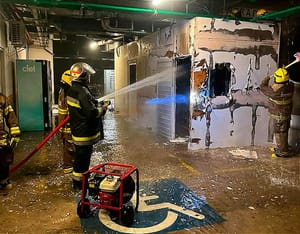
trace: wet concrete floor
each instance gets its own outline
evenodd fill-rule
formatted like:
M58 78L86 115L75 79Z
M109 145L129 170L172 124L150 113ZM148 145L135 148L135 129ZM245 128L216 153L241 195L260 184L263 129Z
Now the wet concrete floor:
M141 183L157 181L164 179L176 179L180 181L198 196L204 197L206 201L218 214L224 218L224 222L198 227L191 227L171 232L173 233L263 233L300 233L300 155L290 158L272 158L267 145L263 146L232 148L206 149L189 152L186 143L172 143L160 140L152 136L150 130L140 129L132 123L126 121L117 113L108 111L105 121L105 140L95 146L91 167L103 162L115 162L134 165L139 169ZM9 191L0 191L1 202L0 213L0 233L106 233L99 230L89 230L83 227L76 211L77 207L76 197L79 194L74 192L71 186L71 176L63 174L61 166L62 144L57 134L25 164L10 176L15 188ZM32 151L48 133L38 132L24 132L16 151L14 166Z

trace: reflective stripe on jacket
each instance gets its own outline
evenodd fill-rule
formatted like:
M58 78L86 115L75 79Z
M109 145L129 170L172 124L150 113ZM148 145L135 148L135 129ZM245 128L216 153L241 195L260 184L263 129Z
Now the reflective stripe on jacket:
M280 116L281 119L286 119L290 118L292 111L292 106L293 106L292 102L293 92L294 88L292 83L288 82L283 84L273 84L271 88L271 86L269 86L269 80L265 78L260 86L262 93L269 97L268 106L269 112L273 117L276 116Z
M67 101L69 112L70 118L70 122L72 137L74 144L79 145L89 145L97 143L101 138L100 132L102 111L98 109L97 105L98 103L91 93L87 85L79 81L73 81L72 85L68 91Z
M58 102L58 123L59 123L65 119L68 115L69 114L67 102L66 97L66 93L69 88L69 86L65 84L61 84L61 87L59 91ZM63 138L70 139L71 139L71 132L70 123L66 123L59 131L63 134Z
M19 137L20 135L20 129L18 125L18 120L12 106L9 102L6 96L1 93L0 94L0 144L1 146L5 146L10 143L9 142L11 137ZM10 132L6 131L6 126L8 127L9 131Z

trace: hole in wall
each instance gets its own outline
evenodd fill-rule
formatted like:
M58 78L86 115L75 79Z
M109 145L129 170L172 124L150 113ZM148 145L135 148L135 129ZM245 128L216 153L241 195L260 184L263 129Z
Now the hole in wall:
M210 71L211 73L209 77L209 95L210 97L223 96L227 96L227 95L229 91L231 79L231 72L230 63L216 63L214 69Z

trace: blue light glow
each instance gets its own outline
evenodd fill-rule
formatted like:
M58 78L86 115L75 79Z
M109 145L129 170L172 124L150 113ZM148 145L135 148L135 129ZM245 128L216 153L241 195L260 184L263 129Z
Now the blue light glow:
M154 98L146 101L145 103L149 105L159 104L176 103L187 103L188 101L188 100L187 96L183 95L178 95L174 96L169 96L162 98Z

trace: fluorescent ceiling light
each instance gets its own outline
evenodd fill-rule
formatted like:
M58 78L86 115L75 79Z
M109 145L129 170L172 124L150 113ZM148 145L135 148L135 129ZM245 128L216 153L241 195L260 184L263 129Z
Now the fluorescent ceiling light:
M95 50L98 46L97 42L93 41L91 41L90 44L90 48L93 50Z

